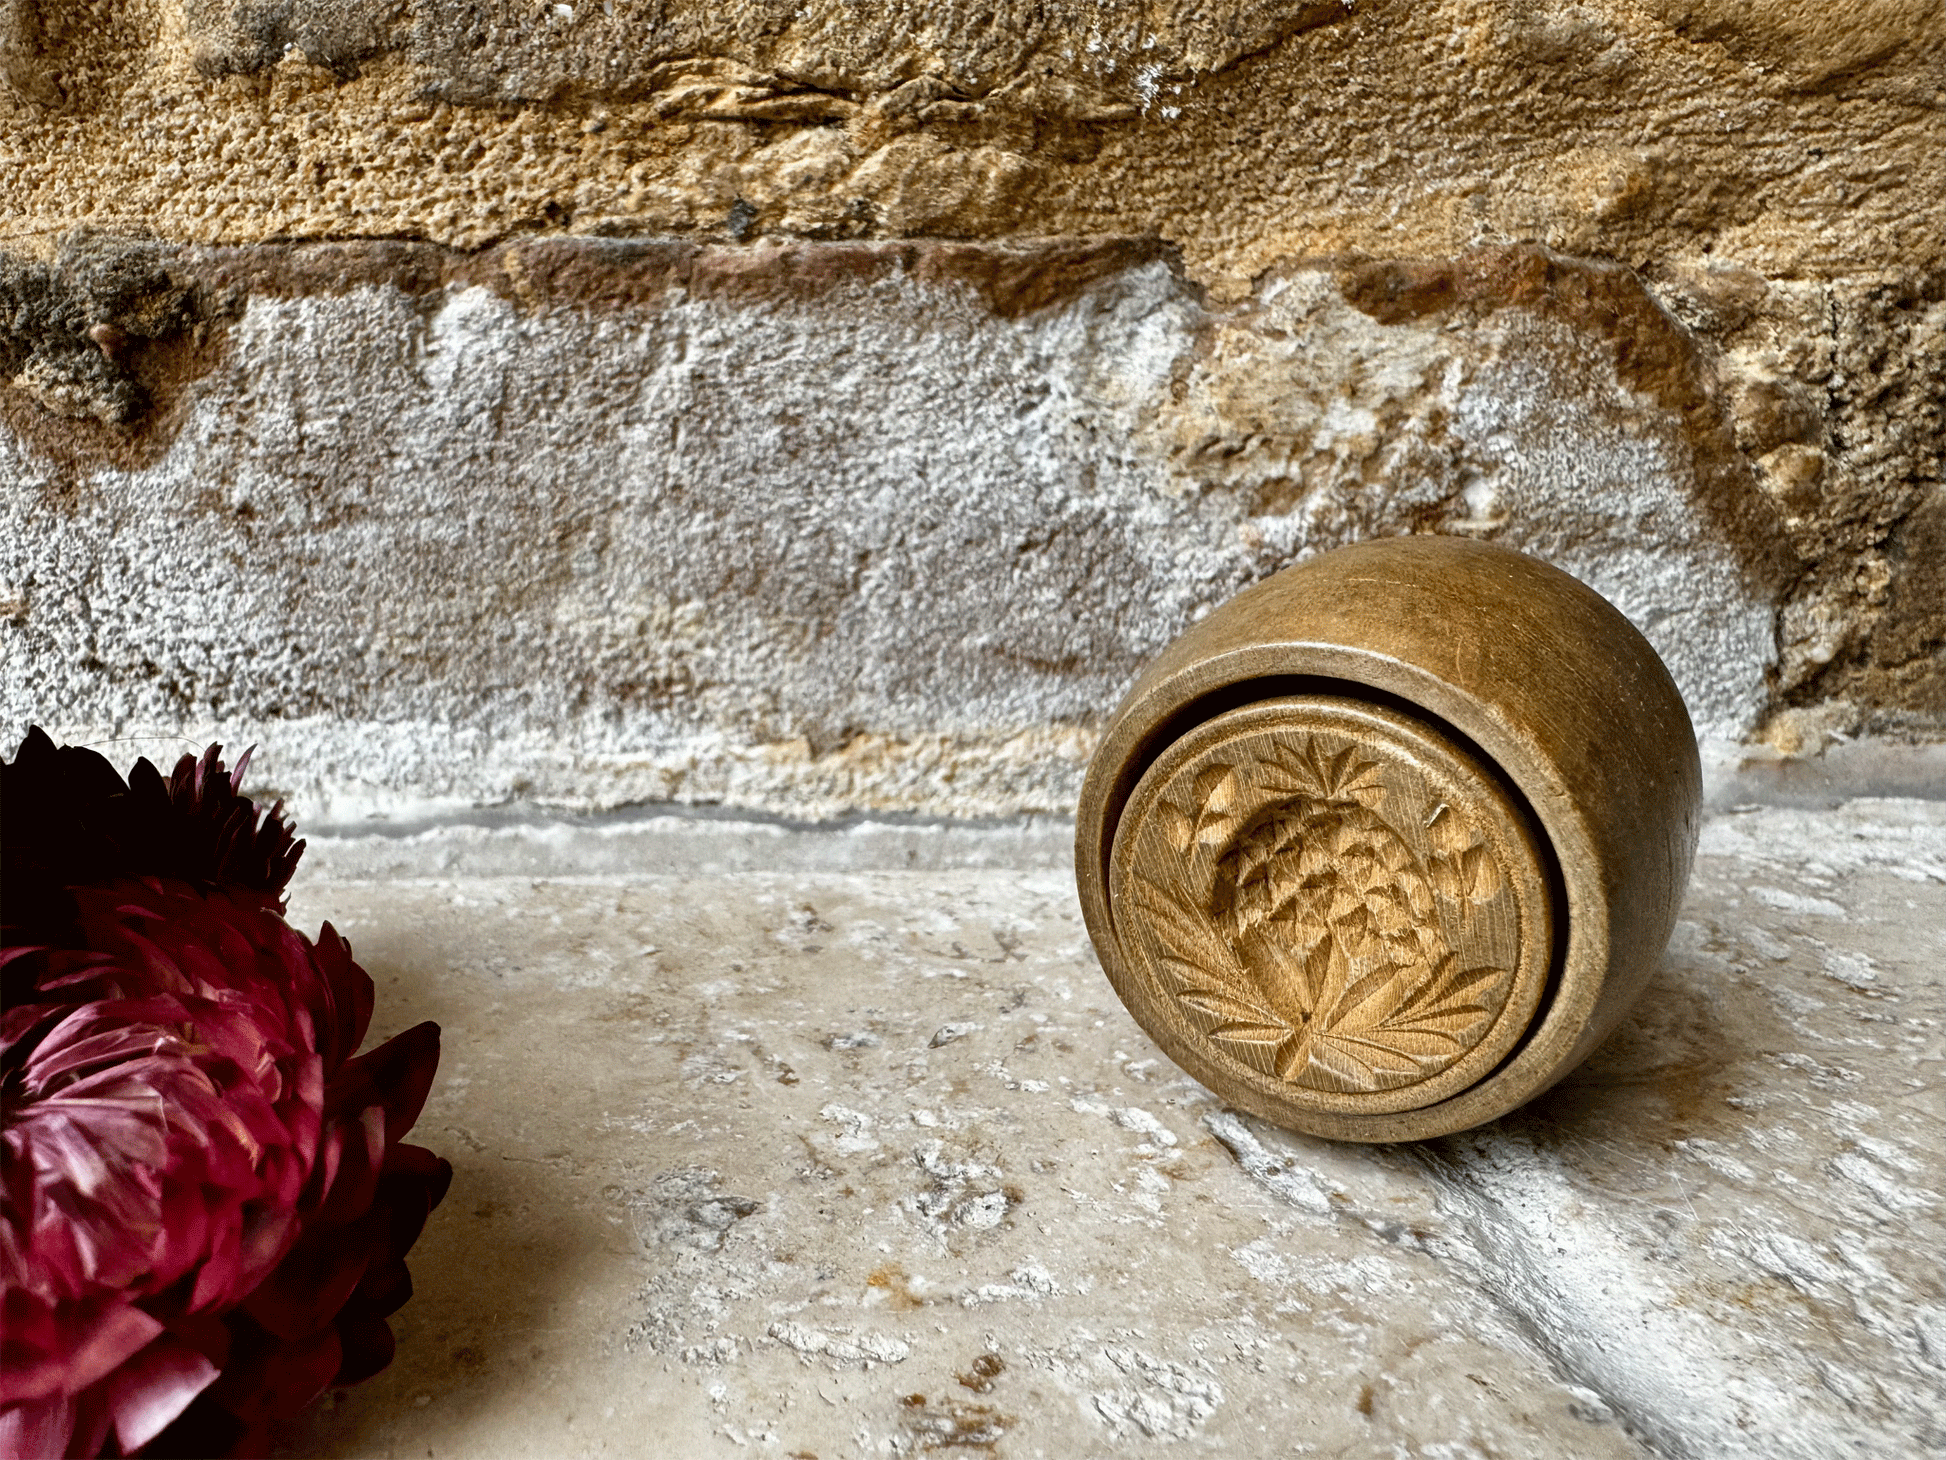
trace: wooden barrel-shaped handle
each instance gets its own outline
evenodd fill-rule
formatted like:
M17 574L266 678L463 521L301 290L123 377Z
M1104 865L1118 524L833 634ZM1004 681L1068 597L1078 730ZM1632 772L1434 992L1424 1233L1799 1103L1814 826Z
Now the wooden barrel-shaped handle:
M1110 721L1085 781L1077 822L1076 869L1087 926L1118 996L1179 1065L1234 1105L1305 1133L1358 1141L1414 1140L1463 1130L1501 1116L1560 1080L1613 1029L1653 972L1680 906L1695 846L1702 783L1694 732L1677 688L1649 643L1611 604L1564 572L1512 550L1456 538L1416 537L1372 541L1318 556L1250 588L1191 628L1150 666Z

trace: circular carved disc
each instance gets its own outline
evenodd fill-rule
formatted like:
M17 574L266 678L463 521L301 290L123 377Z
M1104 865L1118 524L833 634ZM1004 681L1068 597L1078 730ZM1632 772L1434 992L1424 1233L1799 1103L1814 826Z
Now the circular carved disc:
M1504 1060L1532 1021L1547 980L1552 938L1544 855L1529 819L1484 766L1425 724L1389 709L1325 695L1264 700L1205 721L1171 745L1142 776L1116 829L1110 867L1111 907L1136 1017L1193 1073L1222 1095L1240 1085L1288 1110L1354 1115L1409 1111L1456 1095Z

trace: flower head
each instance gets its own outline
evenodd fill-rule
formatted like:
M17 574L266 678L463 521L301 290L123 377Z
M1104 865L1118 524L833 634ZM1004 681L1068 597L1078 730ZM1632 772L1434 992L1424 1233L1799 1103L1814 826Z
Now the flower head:
M142 760L125 783L95 752L54 745L36 729L0 773L0 833L6 894L0 963L0 1454L241 1453L261 1448L269 1423L295 1412L328 1385L367 1378L392 1357L388 1316L411 1294L403 1258L451 1178L448 1163L400 1140L418 1117L438 1062L438 1027L427 1022L357 1056L373 1010L373 985L329 923L314 944L283 922L284 888L302 850L278 806L260 814L212 748L199 760L185 755L167 781Z

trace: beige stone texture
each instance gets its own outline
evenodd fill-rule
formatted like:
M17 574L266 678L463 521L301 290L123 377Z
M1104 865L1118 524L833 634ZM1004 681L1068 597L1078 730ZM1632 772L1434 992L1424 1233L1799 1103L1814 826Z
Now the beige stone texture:
M1480 242L1525 240L1640 263L1728 258L1771 277L1890 276L1936 268L1946 214L1941 111L1946 14L1935 0L1881 0L1836 11L1813 0L1734 3L1313 3L938 5L614 0L558 5L492 0L8 0L5 182L13 238L53 238L77 226L137 223L171 239L232 243L294 237L405 236L471 247L532 231L875 236L1157 235L1181 246L1191 276L1234 298L1275 261L1324 254L1448 257Z
M300 924L332 918L374 974L384 1029L436 1017L445 1028L441 1075L414 1135L455 1162L453 1189L419 1241L393 1368L364 1386L325 1399L283 1437L286 1455L995 1456L1459 1457L1813 1460L1930 1455L1946 1440L1946 1294L1940 1283L1946 809L1885 799L1814 811L1751 807L1710 820L1676 939L1638 1013L1580 1072L1535 1104L1474 1134L1384 1149L1291 1137L1231 1112L1164 1060L1115 1000L1090 951L1056 835L1036 869L1033 843L973 831L868 835L747 829L769 871L697 874L722 844L708 824L637 826L628 858L556 825L322 843L293 904ZM951 868L951 843L1017 865Z

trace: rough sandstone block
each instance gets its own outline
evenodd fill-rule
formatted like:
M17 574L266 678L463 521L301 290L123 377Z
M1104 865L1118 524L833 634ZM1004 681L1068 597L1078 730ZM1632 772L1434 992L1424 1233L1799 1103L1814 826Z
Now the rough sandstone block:
M1480 251L1451 264L1293 265L1234 307L1210 301L1154 247L828 244L758 249L588 241L520 244L473 256L410 244L88 252L10 274L23 319L0 469L14 485L1 547L8 723L53 717L72 735L213 731L266 743L268 773L321 809L530 796L586 808L673 797L821 815L865 807L983 816L1068 806L1096 723L1147 657L1203 610L1295 556L1375 533L1433 530L1487 535L1553 559L1604 591L1657 642L1706 734L1738 738L1793 701L1776 622L1834 614L1857 679L1880 686L1937 652L1936 602L1888 565L1877 615L1816 586L1821 566L1736 436L1838 434L1809 392L1765 382L1743 418L1727 402L1733 359L1696 338L1627 270L1526 249ZM1928 719L1929 705L1884 694L1867 712Z

